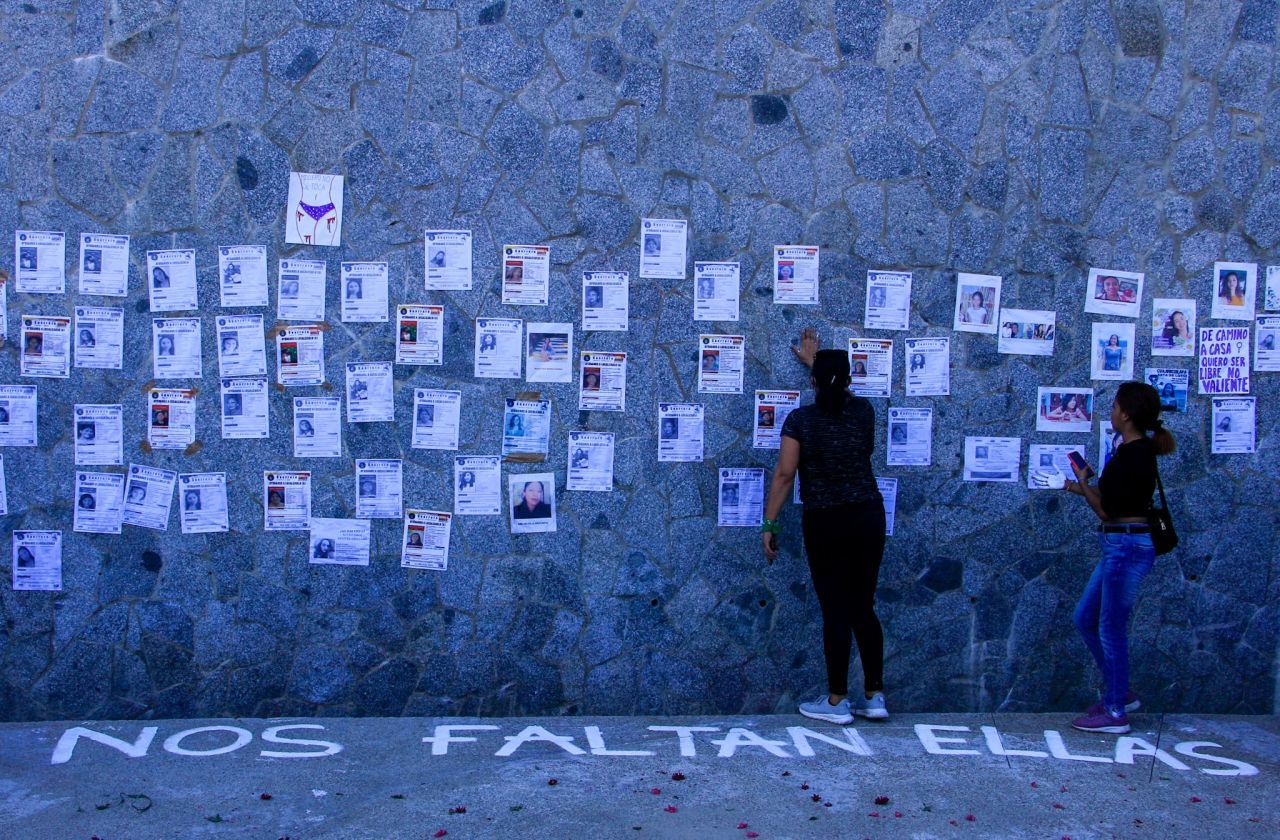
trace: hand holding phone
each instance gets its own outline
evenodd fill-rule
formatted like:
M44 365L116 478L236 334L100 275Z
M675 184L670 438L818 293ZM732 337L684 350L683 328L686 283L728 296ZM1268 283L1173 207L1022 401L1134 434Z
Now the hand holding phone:
M1083 481L1091 478L1095 475L1094 471L1081 454L1075 451L1070 451L1067 454L1070 461Z

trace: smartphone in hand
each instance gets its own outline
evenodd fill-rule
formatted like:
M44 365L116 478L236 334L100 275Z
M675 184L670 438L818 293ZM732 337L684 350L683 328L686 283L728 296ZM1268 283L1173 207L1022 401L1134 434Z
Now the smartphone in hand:
M1067 453L1069 459L1074 466L1083 472L1084 479L1087 480L1095 475L1094 471L1081 454L1075 451L1071 451Z

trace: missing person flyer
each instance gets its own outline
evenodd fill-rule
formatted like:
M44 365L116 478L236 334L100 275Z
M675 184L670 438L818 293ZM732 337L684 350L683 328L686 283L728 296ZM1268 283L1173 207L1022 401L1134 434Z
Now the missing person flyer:
M327 262L322 260L283 259L278 264L277 320L311 321L320 322L325 321L327 273Z
M979 482L1015 482L1019 481L1021 437L999 437L965 436L963 480Z
M851 391L858 396L888 398L891 392L893 349L893 341L889 339L850 338L848 348L850 360Z
M893 407L889 409L888 430L887 466L931 466L931 454L933 409L929 407Z
M394 422L393 377L393 364L389 362L363 362L346 364L347 422Z
M311 473L303 471L267 471L263 473L264 530L308 530L311 517Z
M62 532L50 530L15 530L12 534L12 589L16 591L62 591Z
M501 456L454 456L454 484L455 490L454 513L458 515L497 515L501 513Z
M702 462L704 457L704 423L705 407L700 404L674 403L660 403L658 407L658 462Z
M640 277L656 279L682 279L686 278L687 252L687 220L643 218L641 224L641 244Z
M154 449L183 449L195 442L195 391L186 389L148 389L148 402L149 418L146 442Z
M453 514L447 512L412 509L406 509L402 541L401 568L410 568L443 571L448 569L449 547Z
M424 282L426 290L470 290L472 286L472 230L426 230L424 234L424 249L425 267Z
M226 478L225 472L180 474L178 480L181 530L183 534L221 533L229 530Z
M567 490L608 492L613 490L614 434L605 432L571 431L569 435L568 448L568 478L566 486Z
M256 245L238 246L224 246L219 248L219 278L220 302L222 307L267 307L269 296L266 246Z
M718 335L704 334L699 336L699 346L698 393L718 393L741 394L743 390L745 361L745 335Z
M461 391L417 388L414 392L414 417L410 448L423 449L458 450L459 440Z
M263 439L269 437L269 405L267 381L263 378L221 379L221 423L223 439Z
M219 377L263 376L267 374L263 319L261 314L234 316L219 316L216 320L217 332Z
M80 239L79 294L118 297L127 297L129 269L129 236L91 233L82 233Z
M0 385L0 446L10 446L33 447L37 446L37 422L38 401L36 385Z
M815 246L787 245L774 246L774 294L773 299L775 304L793 304L814 305L818 304L819 272L819 248Z
M117 473L83 472L76 473L73 531L80 533L120 534L122 530L125 483L126 476Z
M360 519L375 518L401 518L403 513L403 462L399 459L361 459L356 461L356 484L357 492L355 517Z
M582 351L580 355L579 392L579 411L606 411L625 412L626 392L626 373L627 353L621 352Z
M763 519L765 488L765 471L761 468L723 468L719 471L719 501L717 523L718 527L759 527Z
M22 338L20 361L20 375L34 377L68 378L71 364L71 319L66 317L36 316L23 314L21 318Z
M15 249L14 258L16 290L21 293L63 294L65 290L65 236L64 232L19 230L15 232Z
M147 251L148 272L147 281L151 312L186 311L198 309L195 257L194 249Z
M75 312L75 368L122 370L123 364L123 326L124 314L122 308L76 307Z
M477 318L476 323L473 376L477 378L520 378L522 367L523 321L519 319L491 318Z
M551 421L551 405L549 400L527 400L507 399L504 413L503 426L504 430L502 452L504 456L515 454L547 454Z
M502 304L507 305L547 305L549 298L550 247L537 245L505 245L503 251Z
M340 398L314 397L294 397L293 402L293 430L294 458L312 457L341 457L341 402Z
M325 384L324 353L324 329L319 325L286 327L277 334L277 381L281 386L290 387Z
M75 424L75 464L80 465L121 465L123 461L123 405L97 404L76 404L74 408Z
M767 390L756 390L755 395L755 408L753 430L753 448L780 449L781 430L788 415L799 406L801 393L797 391Z
M147 466L130 464L125 487L125 500L122 521L126 524L158 530L166 530L171 508L174 487L177 477L177 472Z
M153 319L153 375L155 379L200 379L203 374L201 351L201 322L199 318L170 318L166 319Z
M609 271L584 271L582 277L582 331L628 331L629 322L629 273Z
M384 322L388 320L388 264L384 262L341 262L340 267L341 295L341 319L344 323L357 322Z
M441 365L443 361L443 306L433 305L399 305L397 309L397 335L395 363L403 365Z
M368 566L370 561L370 521L357 519L312 518L309 523L309 562L313 564L326 564Z

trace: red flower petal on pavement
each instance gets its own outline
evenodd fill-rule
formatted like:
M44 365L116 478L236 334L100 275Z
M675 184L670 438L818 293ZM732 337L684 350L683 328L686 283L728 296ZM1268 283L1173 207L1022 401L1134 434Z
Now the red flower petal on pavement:
M1235 800L1228 797L1224 797L1224 803L1228 805L1232 805L1237 804Z
M828 808L832 807L832 803L830 801L823 803L825 808L826 807Z
M812 801L817 802L818 802L822 801L822 797L816 793L811 796Z
M897 818L902 818L903 814L899 811L895 811L894 813L894 817Z
M1034 780L1030 782L1030 786L1033 788L1038 788L1038 782Z
M440 829L432 835L435 838L440 838L446 836L448 832L444 829Z
M976 816L972 814L968 814L964 817L966 821L972 822L976 821Z
M673 805L668 805L663 809L668 813L676 813L679 809Z
M650 793L654 795L658 795L661 794L661 789L656 787L652 787L654 788L651 788Z
M1060 787L1060 792L1067 792L1068 788L1065 784Z
M1252 817L1247 820L1251 823L1256 823L1260 822L1260 818L1256 817Z
M748 828L748 823L744 822L740 822L737 826L739 830Z
M459 814L465 814L467 810L465 806L456 806L448 808L448 812L450 815Z
M547 784L550 786L554 786L558 784L558 779L554 778L552 778L548 780Z
M808 790L810 786L806 783L802 783L801 787L800 785L801 790Z
M677 772L672 773L671 778L674 781L684 781L687 777L681 772L677 771Z
M783 777L787 777L792 775L790 771L783 771L782 775Z
M952 819L953 820L949 820L949 824L952 826L958 826L958 822L956 820Z
M869 812L868 816L873 817L877 817L877 819L880 815L878 811L871 811L873 812Z
M874 801L876 805L886 805L890 803L890 799L888 796L880 795L876 796Z
M1053 803L1053 809L1064 810L1065 806L1060 803Z
M1190 797L1190 802L1193 803L1198 803L1202 801L1201 797L1195 796L1194 795Z
M271 794L265 792L260 794L260 799L264 801L268 801L273 798Z
M759 838L759 833L754 831L748 831L745 835L746 838Z

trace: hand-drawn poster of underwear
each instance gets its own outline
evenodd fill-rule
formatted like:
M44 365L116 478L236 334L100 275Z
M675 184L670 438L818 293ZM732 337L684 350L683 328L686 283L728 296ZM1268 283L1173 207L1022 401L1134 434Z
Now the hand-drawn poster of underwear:
M328 246L339 246L341 241L344 177L339 175L290 172L289 191L286 215L286 243L293 244Z

